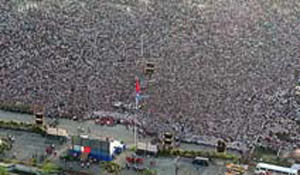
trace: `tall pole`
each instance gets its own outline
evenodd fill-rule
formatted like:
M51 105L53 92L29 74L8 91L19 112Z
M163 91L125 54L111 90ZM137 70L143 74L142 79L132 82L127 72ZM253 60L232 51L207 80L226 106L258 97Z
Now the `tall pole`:
M139 102L137 96L135 99L136 103L135 101L136 115L134 117L134 142L136 148L137 146L137 122L138 108L138 104ZM143 59L143 35L141 35L141 56ZM135 78L139 81L138 77ZM137 63L136 61L136 65L137 67Z
M134 143L137 148L137 122L136 118L137 120L138 108L138 99L136 96L136 107L135 105L136 109L136 114L134 118Z

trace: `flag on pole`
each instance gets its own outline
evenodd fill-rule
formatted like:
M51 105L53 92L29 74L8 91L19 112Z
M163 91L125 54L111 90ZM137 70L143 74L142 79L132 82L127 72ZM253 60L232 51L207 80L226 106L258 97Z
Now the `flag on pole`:
M138 105L138 102L142 99L140 93L140 89L139 80L137 77L136 82L136 102L137 104L135 105Z
M82 147L82 152L85 153L90 153L91 151L91 147Z
M137 77L136 82L136 94L139 94L140 88L139 83L139 79Z

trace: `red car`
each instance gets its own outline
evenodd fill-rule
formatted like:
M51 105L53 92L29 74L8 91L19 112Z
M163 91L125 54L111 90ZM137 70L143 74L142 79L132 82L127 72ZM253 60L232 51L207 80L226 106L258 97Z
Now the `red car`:
M144 163L144 159L142 158L136 158L130 157L126 157L126 159L127 163L132 164L136 163L137 164L143 164Z
M103 118L95 120L95 124L105 125L109 126L113 126L115 123L113 118L109 117L103 117Z

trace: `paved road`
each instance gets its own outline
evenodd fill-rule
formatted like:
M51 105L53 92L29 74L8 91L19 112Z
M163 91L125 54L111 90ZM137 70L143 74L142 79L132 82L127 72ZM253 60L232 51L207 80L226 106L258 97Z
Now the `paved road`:
M59 126L68 129L70 135L74 135L78 134L77 126L82 126L87 132L90 127L92 137L113 137L119 140L123 141L127 144L133 144L133 132L132 127L129 131L123 126L118 125L114 127L109 127L96 125L91 121L83 122L81 123L63 119L59 119ZM18 159L25 160L31 157L33 153L41 154L45 152L45 147L50 144L45 141L52 142L51 140L44 138L38 134L22 132L18 131L11 131L0 129L0 133L4 135L10 133L16 136L16 143L12 150L11 150L9 154L13 152L17 153ZM213 165L207 168L194 166L191 164L191 160L182 159L180 162L179 174L184 175L212 175L225 174L224 166L217 166ZM159 158L155 160L157 165L156 169L157 169L160 175L173 175L175 172L174 159L168 158ZM0 119L10 120L14 120L26 122L33 122L33 115L24 115L13 113L0 111ZM58 159L54 160L58 163L63 163L69 169L82 171L82 170L78 162L67 163L61 162ZM83 169L84 171L89 172L97 172L97 174L103 172L99 166L93 166L89 169ZM195 145L188 145L184 144L184 148L189 149L193 149L197 150L201 149L205 149L204 147ZM62 154L66 149L66 145L62 145L64 146L57 147L57 153ZM121 174L124 175L133 175L137 174L136 172L123 170ZM49 121L48 117L45 121ZM55 143L55 145L59 145L59 143ZM149 141L149 138L144 139Z
M78 129L78 127L82 127L85 129L86 135L89 127L91 131L90 135L94 137L109 137L124 141L127 144L132 144L134 143L133 136L133 128L130 128L130 130L127 130L125 126L119 125L112 127L103 126L97 125L92 121L81 122L77 122L65 119L61 119L60 118L58 127L61 127L67 129L70 135L77 135L79 134ZM33 123L34 121L34 116L32 115L20 114L2 111L0 109L0 119L9 121L12 120L26 122ZM46 117L46 122L49 122L53 119L47 118ZM145 138L147 139L142 139L145 140L150 140L150 138Z
M46 147L52 145L53 143L58 150L63 148L64 146L60 144L60 142L61 141L43 137L41 135L33 133L12 130L2 129L0 127L0 137L5 137L9 134L14 136L15 137L15 141L11 150L6 152L4 157L7 158L11 158L14 154L18 160L26 161L27 160L31 158L35 153L37 156L41 156L45 154L45 151Z

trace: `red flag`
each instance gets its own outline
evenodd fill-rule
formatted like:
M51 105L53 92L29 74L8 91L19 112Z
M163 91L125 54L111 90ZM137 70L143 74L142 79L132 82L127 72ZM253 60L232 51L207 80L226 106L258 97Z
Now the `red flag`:
M83 147L83 152L86 153L90 153L91 151L91 147Z
M139 84L139 80L137 78L136 81L136 94L138 94L140 90Z

